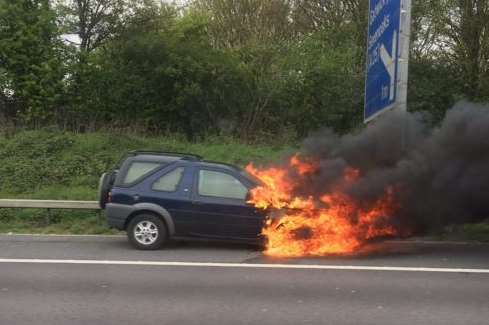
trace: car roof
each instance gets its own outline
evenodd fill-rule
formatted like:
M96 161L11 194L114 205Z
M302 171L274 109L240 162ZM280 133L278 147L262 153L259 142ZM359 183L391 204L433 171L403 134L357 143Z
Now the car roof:
M127 161L142 161L155 162L170 163L178 160L182 160L195 161L202 160L201 156L190 154L177 152L157 151L131 151L126 154L119 162L118 166L122 166L123 163Z
M204 157L194 154L187 153L168 151L155 151L139 150L137 151L132 151L127 154L127 156L136 156L141 157L139 156L158 157L172 157L189 160L202 160L203 158Z
M131 160L132 161L142 161L157 162L161 162L169 164L179 160L184 161L192 165L197 165L205 167L217 167L226 169L230 171L239 172L242 170L240 167L230 164L216 161L204 160L201 156L193 154L176 152L158 151L131 151L124 157L123 161Z

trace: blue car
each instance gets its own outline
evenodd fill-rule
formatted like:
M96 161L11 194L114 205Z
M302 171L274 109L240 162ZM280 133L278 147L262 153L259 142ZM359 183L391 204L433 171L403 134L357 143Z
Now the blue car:
M102 175L99 188L99 198L101 207L105 209L109 226L127 232L129 242L136 248L146 250L155 250L165 245L170 238L183 239L200 238L249 242L261 242L260 232L265 221L265 213L246 203L249 191L261 182L240 168L232 165L204 160L199 156L187 154L160 152L137 151L129 154L120 164L118 169Z

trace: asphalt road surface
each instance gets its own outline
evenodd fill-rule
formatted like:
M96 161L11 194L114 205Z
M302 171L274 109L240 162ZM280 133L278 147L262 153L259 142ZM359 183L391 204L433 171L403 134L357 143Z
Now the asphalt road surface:
M418 242L395 242L377 243L366 248L357 256L299 259L273 259L265 257L253 247L210 243L194 243L174 244L168 249L150 252L136 251L129 247L124 237L72 237L18 236L0 235L0 325L39 324L210 324L281 324L370 324L374 325L393 324L467 324L482 325L489 324L489 245L449 244Z

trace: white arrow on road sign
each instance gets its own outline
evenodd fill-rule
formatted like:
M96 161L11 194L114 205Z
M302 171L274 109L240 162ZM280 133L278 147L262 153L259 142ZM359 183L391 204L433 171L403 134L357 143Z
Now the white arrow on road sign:
M389 99L392 100L394 99L395 83L395 79L396 63L395 61L397 57L397 32L395 29L393 34L392 49L392 56L390 56L383 43L381 46L380 51L380 57L390 77L390 94Z

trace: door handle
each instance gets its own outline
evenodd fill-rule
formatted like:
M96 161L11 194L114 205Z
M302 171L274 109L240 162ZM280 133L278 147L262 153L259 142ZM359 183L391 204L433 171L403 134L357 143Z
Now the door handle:
M202 205L203 203L199 201L192 201L192 204L195 205Z

